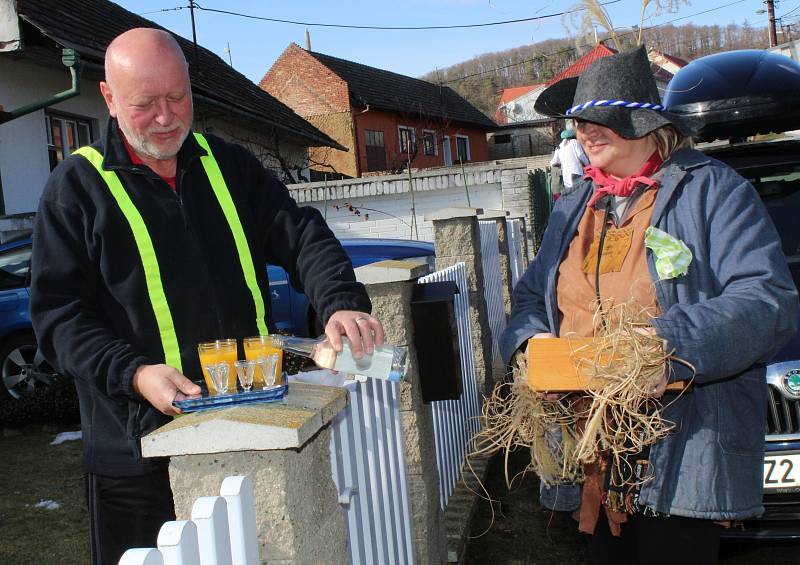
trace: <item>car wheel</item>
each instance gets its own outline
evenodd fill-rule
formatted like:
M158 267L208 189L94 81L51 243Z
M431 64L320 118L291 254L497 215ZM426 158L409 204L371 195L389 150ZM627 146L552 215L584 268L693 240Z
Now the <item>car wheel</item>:
M39 351L35 337L29 334L21 334L8 338L0 349L0 376L2 380L2 387L0 387L0 396L10 396L17 399L33 392L37 389L50 385L57 374L54 370L44 359Z

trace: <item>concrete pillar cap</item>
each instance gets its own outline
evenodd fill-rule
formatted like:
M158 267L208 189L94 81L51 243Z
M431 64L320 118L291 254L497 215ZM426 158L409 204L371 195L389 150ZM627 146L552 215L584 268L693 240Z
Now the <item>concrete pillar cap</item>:
M142 452L145 457L188 455L207 453L271 450L302 447L311 437L346 407L348 400L346 389L301 383L291 383L288 391L282 402L242 405L223 409L194 412L175 419L142 438Z
M445 220L455 218L477 216L484 213L483 208L463 207L450 207L442 209L424 215L424 221L428 221Z
M427 259L424 257L417 257L398 260L386 260L362 266L355 269L356 280L364 284L376 284L397 282L415 280L430 273L431 269Z
M509 216L510 212L506 210L486 210L481 214L479 214L479 219L485 219L483 220L493 219L497 219L504 218Z

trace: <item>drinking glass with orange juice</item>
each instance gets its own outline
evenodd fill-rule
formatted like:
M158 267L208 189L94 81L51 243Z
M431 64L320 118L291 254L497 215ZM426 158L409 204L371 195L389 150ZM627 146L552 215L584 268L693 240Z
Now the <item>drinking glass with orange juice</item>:
M223 363L229 365L228 378L228 392L236 392L236 372L234 364L237 359L237 341L234 339L222 339L211 342L200 343L197 347L198 351L199 359L205 381L209 391L209 395L215 395L219 394L215 385L211 377L208 372L207 367Z
M282 384L282 365L283 351L279 346L277 341L270 336L256 336L244 338L244 350L247 361L258 361L260 357L265 357L274 354L278 356L278 360L275 369L275 375L274 384L278 385ZM272 381L272 375L266 376L262 373L261 365L256 371L253 385L255 389L263 388Z

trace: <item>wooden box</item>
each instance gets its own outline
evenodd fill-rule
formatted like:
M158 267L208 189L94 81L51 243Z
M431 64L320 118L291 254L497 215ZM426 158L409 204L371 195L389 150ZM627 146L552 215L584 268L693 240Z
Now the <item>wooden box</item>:
M532 339L528 341L527 352L528 384L535 390L541 392L565 392L586 390L588 386L589 375L580 369L582 361L591 362L595 359L595 352L592 338L568 337L570 338L552 338ZM682 390L685 384L681 381L669 384L667 390Z

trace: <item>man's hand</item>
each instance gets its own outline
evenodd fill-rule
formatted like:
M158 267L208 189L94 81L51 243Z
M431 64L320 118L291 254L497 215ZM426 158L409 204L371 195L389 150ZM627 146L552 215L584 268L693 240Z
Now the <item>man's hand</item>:
M187 378L176 369L168 365L160 364L158 365L141 365L135 372L132 383L134 391L145 399L154 407L166 415L172 415L182 412L171 404L179 393L186 396L197 395L201 393L201 388Z
M365 353L371 355L376 347L382 346L384 342L384 332L381 322L375 317L363 312L345 310L341 310L334 313L329 319L325 327L325 333L329 341L337 352L342 352L342 343L341 336L345 334L350 342L353 354L356 359L361 358Z

